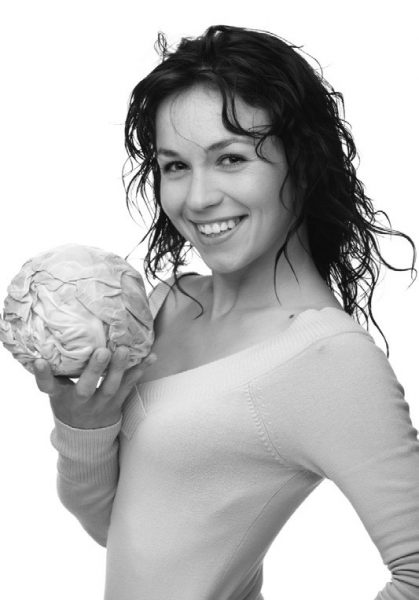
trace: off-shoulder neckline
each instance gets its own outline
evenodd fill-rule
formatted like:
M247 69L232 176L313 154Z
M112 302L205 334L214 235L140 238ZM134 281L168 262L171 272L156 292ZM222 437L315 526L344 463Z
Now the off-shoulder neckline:
M307 309L299 313L283 334L277 333L270 336L260 342L253 344L248 347L212 361L172 374L167 375L156 379L150 380L137 384L140 387L144 388L174 379L180 376L185 376L188 374L194 374L209 367L214 368L215 366L223 364L229 361L234 361L240 358L253 352L258 352L268 346L270 346L282 336L289 333L301 319L302 317L307 321L306 317L311 313L323 313L326 311L332 311L336 313L341 313L345 316L351 318L345 311L337 308L328 306L320 309Z
M205 372L215 371L219 368L226 371L229 363L234 370L234 365L242 359L247 363L249 358L252 354L259 355L264 353L270 348L281 352L281 348L289 352L294 343L294 336L300 346L305 339L308 344L315 334L324 335L335 326L336 332L342 331L356 331L370 335L353 318L342 309L330 306L319 308L309 308L298 313L284 332L278 332L255 344L220 358L186 370L136 384L139 390L147 390L181 380L190 377L204 376ZM170 278L158 284L151 292L153 317L155 318L163 305L171 288L171 284L174 280L173 275Z

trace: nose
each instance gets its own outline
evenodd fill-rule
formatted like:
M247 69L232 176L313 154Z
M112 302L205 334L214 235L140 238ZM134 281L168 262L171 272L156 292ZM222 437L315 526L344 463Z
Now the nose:
M186 198L186 203L190 211L197 213L204 211L208 207L218 204L222 199L223 195L213 179L203 172L196 170L191 176Z

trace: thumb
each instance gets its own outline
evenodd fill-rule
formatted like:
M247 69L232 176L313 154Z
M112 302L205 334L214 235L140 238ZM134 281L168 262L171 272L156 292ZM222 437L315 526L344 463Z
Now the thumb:
M33 366L34 373L37 385L40 391L48 394L52 393L54 386L54 381L48 363L44 360L38 359L34 361Z
M140 380L146 368L155 362L157 358L156 354L150 353L147 357L142 359L140 363L137 364L132 367L124 374L122 386L124 393L125 393L127 389L131 389L133 385Z
M157 355L154 353L150 353L144 360L141 364L145 367L151 366L157 359Z

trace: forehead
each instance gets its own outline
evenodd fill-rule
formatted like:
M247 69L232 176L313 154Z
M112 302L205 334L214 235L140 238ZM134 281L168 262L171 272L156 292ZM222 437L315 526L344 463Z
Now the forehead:
M222 121L222 94L217 90L202 86L196 86L190 89L168 97L159 106L156 115L156 131L157 145L165 145L191 142L205 148L221 136L233 136L233 133L226 129ZM249 106L241 98L236 98L235 103L236 114L240 124L244 129L261 128L268 127L269 121L266 112L262 109ZM235 133L233 137L240 137Z

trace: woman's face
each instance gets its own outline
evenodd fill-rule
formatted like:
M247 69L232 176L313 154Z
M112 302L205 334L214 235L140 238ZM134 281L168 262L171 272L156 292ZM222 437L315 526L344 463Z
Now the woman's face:
M261 147L262 155L267 157L272 163L265 162L257 156L255 148L257 141L250 137L233 134L224 127L221 117L222 98L219 92L199 85L177 96L169 97L159 106L156 117L156 141L161 180L160 192L162 208L175 227L196 249L212 272L228 273L260 264L266 266L266 259L273 257L268 266L273 265L274 256L284 241L293 215L279 202L279 192L287 171L286 159L280 143L269 137ZM236 112L241 126L246 129L269 125L265 110L251 107L241 101L236 101ZM197 224L219 224L222 229L234 225L227 233L217 233L219 228L207 225L204 232L199 231ZM288 179L282 194L286 205L290 206Z

